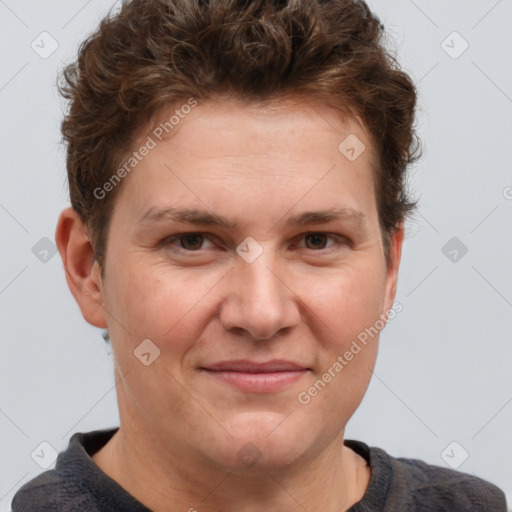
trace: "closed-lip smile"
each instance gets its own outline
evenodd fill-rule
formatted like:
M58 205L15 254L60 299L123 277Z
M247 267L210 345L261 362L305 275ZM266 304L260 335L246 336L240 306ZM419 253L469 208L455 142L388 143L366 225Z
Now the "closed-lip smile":
M299 371L308 369L307 367L290 361L278 359L274 359L266 362L257 362L249 360L233 360L223 361L209 365L203 368L208 370L217 371L232 371L252 373L266 373L286 371Z
M301 379L304 374L308 373L311 369L303 365L287 360L279 359L276 359L264 362L260 362L248 360L233 360L223 361L201 367L199 369L206 372L209 376L235 387L242 391L258 393L268 393L278 391L289 387Z

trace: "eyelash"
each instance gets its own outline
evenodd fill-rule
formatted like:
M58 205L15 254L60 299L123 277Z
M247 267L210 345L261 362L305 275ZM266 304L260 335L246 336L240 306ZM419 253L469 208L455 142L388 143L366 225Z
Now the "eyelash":
M301 235L301 241L308 235L325 235L329 238L337 241L338 244L346 245L350 245L350 241L344 236L325 232L308 232ZM200 235L209 240L208 233L198 232L184 232L165 239L161 242L163 246L172 246L173 242L179 241L183 237L190 235ZM173 250L177 250L177 252L181 252L189 254L193 254L195 253L200 254L204 249L194 250L190 250L175 246ZM332 247L337 244L333 244L333 246L315 250L316 249L310 249L310 251L318 253L325 252L332 252Z

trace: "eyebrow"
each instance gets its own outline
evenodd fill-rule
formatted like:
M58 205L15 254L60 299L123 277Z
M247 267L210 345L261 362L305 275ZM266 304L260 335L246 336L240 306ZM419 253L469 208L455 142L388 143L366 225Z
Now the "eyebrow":
M150 207L136 222L136 224L145 224L156 223L164 221L168 222L172 221L177 222L211 226L222 227L233 231L237 229L241 223L236 220L231 220L221 215L206 210L202 210L195 208L180 208L172 207L166 208ZM284 224L289 227L313 224L320 224L338 220L348 221L354 223L359 226L366 225L367 219L366 215L362 212L348 207L334 207L334 208L315 211L307 211L289 217Z

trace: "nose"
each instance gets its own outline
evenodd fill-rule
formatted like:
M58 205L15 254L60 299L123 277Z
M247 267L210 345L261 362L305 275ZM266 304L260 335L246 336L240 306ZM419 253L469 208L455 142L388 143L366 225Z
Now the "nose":
M266 249L256 261L249 263L239 258L228 276L229 280L226 284L228 291L221 310L221 322L226 330L240 334L248 333L253 340L267 340L273 337L282 330L290 329L298 325L301 318L297 296L293 290L290 274L273 256L270 249Z

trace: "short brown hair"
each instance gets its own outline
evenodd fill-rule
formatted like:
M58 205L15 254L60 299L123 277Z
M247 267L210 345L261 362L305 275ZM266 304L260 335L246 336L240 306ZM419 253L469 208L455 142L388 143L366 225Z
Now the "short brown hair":
M191 97L202 100L226 93L243 100L264 101L296 96L322 102L354 118L359 117L370 135L376 156L374 178L380 226L388 264L391 237L398 225L416 206L406 191L406 167L420 156L420 142L413 127L417 96L415 86L384 44L384 26L361 0L133 0L125 3L117 14L106 16L94 33L81 44L77 61L64 68L59 90L69 102L69 109L62 123L62 133L67 146L67 168L71 204L89 230L100 270L104 268L106 240L118 186L100 200L93 192L106 183L118 167L145 120L161 107L187 101Z

